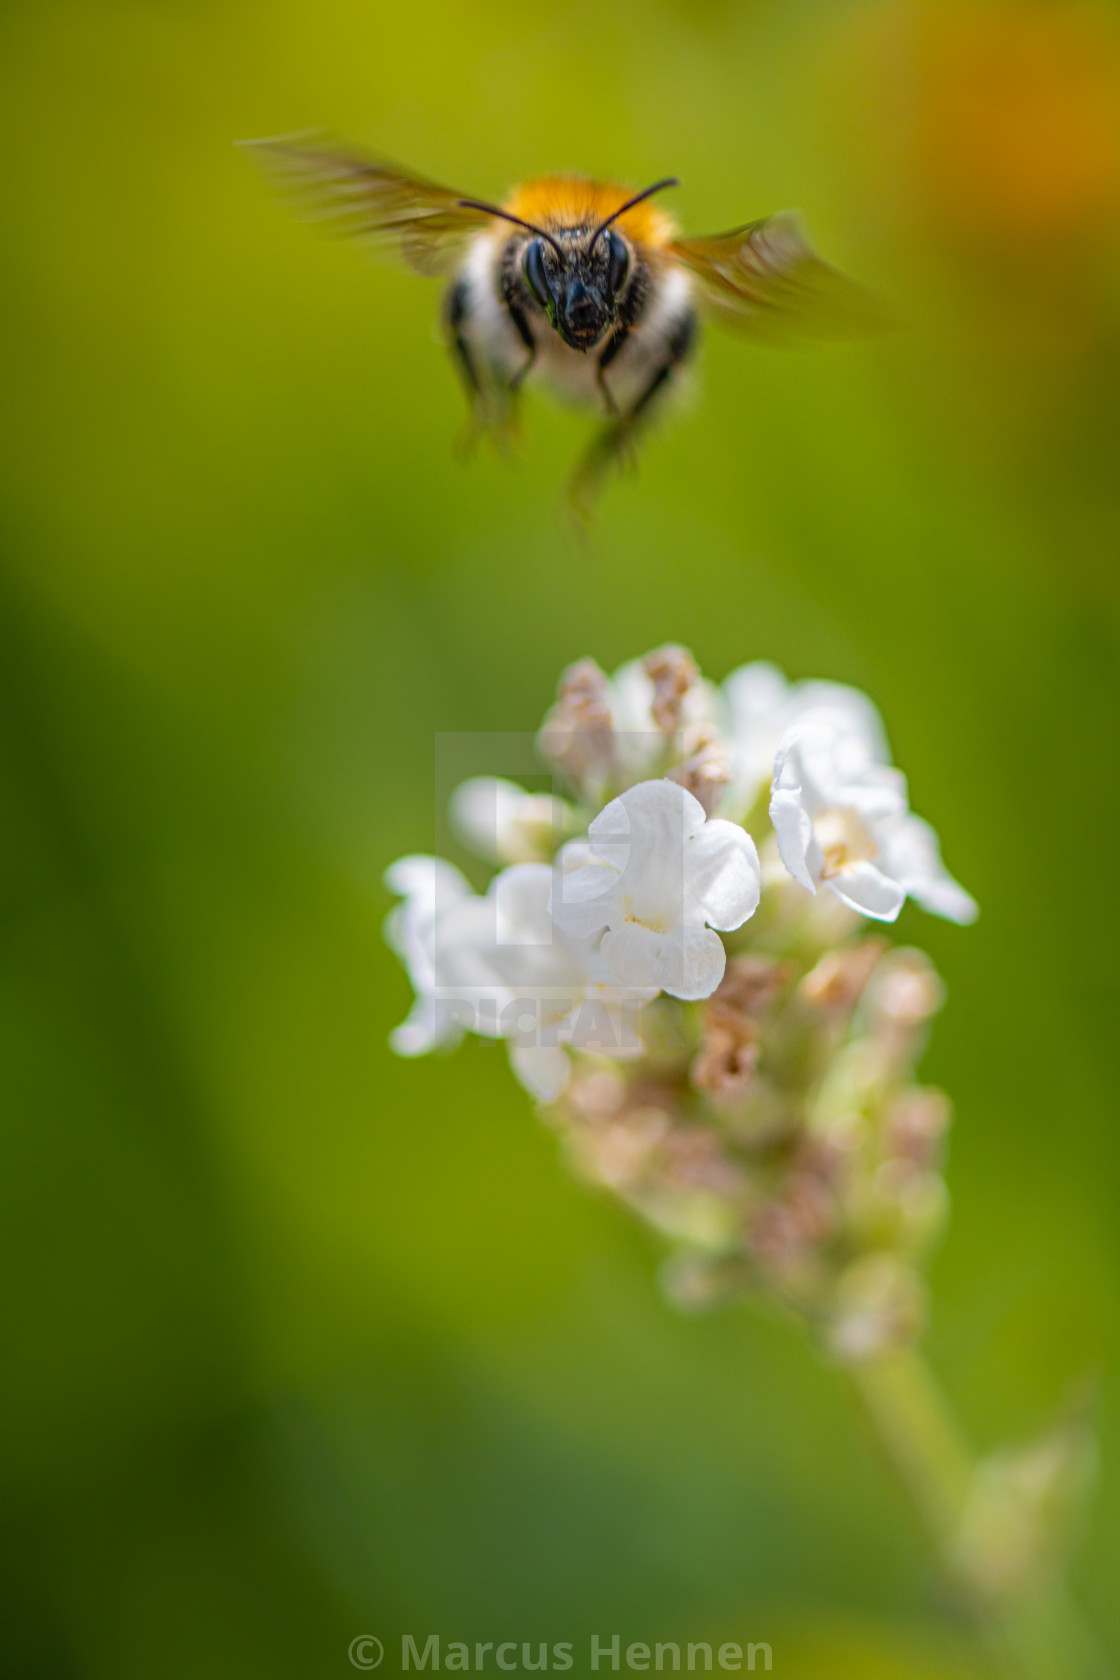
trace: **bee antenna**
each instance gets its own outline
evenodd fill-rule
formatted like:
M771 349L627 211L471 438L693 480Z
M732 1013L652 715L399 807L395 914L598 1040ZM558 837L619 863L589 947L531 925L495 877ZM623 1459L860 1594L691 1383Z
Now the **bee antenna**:
M521 227L546 240L554 249L563 262L565 255L563 249L555 238L545 230L497 206L482 201L459 199L459 207L473 209L498 217Z
M597 240L617 218L654 194L667 188L680 185L679 178L670 177L658 181L624 203L609 216L595 231L590 242L592 246Z

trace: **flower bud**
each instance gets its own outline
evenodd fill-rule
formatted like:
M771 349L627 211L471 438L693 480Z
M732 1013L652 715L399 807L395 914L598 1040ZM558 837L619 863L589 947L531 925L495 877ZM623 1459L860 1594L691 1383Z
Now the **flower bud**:
M916 1338L924 1327L926 1312L924 1287L912 1268L889 1254L868 1256L846 1267L835 1286L827 1335L830 1346L838 1358L855 1362L870 1359Z
M657 728L667 735L672 735L680 728L684 698L698 681L699 672L691 653L682 647L671 644L647 654L642 667L654 686L649 710Z
M562 675L557 701L546 717L538 738L541 754L565 774L577 791L584 791L585 782L595 786L609 778L617 759L609 683L605 674L593 659L586 658L570 666Z
M873 971L888 948L885 939L867 938L855 944L828 951L802 981L799 990L801 997L813 1008L830 1014L841 1015L849 1013L855 1008Z
M1097 1467L1094 1434L1086 1421L1079 1419L1064 1423L1045 1438L1020 1449L992 1454L978 1465L955 1549L955 1566L973 1590L989 1601L1005 1601L1035 1589L1060 1565L1073 1529L1085 1503Z

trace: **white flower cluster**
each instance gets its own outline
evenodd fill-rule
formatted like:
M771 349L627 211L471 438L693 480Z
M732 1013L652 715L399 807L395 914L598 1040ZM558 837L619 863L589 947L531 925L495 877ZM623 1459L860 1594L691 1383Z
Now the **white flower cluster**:
M720 935L741 929L758 908L763 872L746 820L762 819L767 784L777 875L815 895L824 887L851 910L881 921L894 921L908 895L927 909L961 923L973 920L977 906L944 869L933 829L908 810L905 777L890 765L885 731L873 703L856 690L828 682L788 683L775 667L755 662L734 672L720 689L702 679L686 650L668 646L608 677L590 660L570 668L540 735L541 752L566 777L574 802L530 793L493 777L463 783L452 799L452 819L465 843L500 868L484 897L474 893L460 871L436 857L406 857L390 867L386 883L403 901L388 919L387 938L406 964L417 995L414 1009L391 1040L399 1054L418 1055L471 1031L508 1041L514 1072L535 1095L551 1102L569 1082L571 1049L616 1058L642 1054L642 1010L661 993L686 1001L709 998L725 976L726 950Z

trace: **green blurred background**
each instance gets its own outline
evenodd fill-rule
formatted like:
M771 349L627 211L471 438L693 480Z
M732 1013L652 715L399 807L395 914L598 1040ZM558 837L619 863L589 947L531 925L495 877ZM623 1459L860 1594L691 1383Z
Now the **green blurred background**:
M1120 516L1120 18L1076 5L778 0L393 7L347 0L7 1L0 18L0 123L4 131L2 653L0 657L4 1334L0 1453L10 1563L0 1635L7 1673L43 1677L345 1677L350 1639L379 1633L395 1673L402 1631L481 1639L768 1640L783 1675L936 1678L981 1672L945 1618L921 1539L845 1384L789 1326L753 1311L682 1321L657 1296L655 1242L569 1178L500 1055L475 1041L452 1059L395 1062L384 1040L408 1006L408 983L380 940L386 862L432 844L435 732L534 729L564 663L589 652L607 666L674 638L715 678L751 656L861 684L880 702L915 796L984 914L968 932L907 913L901 931L931 950L950 988L924 1071L954 1095L953 1224L936 1266L931 1352L978 1447L1042 1431L1086 1378L1099 1383L1103 1476L1074 1566L1075 1590L1107 1643L1120 1652L1117 1164L1117 559ZM709 335L692 403L650 443L639 474L610 489L589 542L570 538L558 494L584 425L531 400L522 463L454 459L462 402L434 330L438 288L313 236L273 200L234 140L321 124L479 195L552 167L684 183L674 207L695 233L798 204L823 250L891 298L906 327L887 341L784 356Z

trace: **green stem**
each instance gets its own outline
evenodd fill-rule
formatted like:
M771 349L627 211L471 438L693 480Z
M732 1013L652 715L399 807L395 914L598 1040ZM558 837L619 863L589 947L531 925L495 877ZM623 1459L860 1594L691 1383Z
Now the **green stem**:
M1059 1579L1035 1585L1029 1593L996 1605L971 1590L962 1576L955 1548L974 1475L974 1460L929 1366L918 1350L906 1347L852 1367L853 1377L881 1443L910 1494L936 1550L940 1566L955 1590L965 1599L998 1673L1008 1680L1106 1680L1115 1674Z
M852 1373L878 1436L915 1503L943 1563L947 1561L947 1550L958 1531L973 1476L973 1460L928 1366L916 1349L905 1348L853 1366Z

